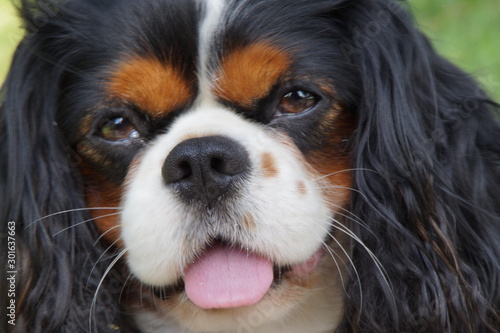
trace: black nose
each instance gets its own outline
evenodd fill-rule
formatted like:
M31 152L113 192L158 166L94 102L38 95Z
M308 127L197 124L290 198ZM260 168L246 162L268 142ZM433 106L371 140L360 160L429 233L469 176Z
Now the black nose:
M167 157L162 168L162 176L165 182L174 189L183 199L200 201L210 206L216 200L228 195L236 189L250 169L250 163L248 155L244 147L235 141L223 136L210 136L185 140L176 146Z

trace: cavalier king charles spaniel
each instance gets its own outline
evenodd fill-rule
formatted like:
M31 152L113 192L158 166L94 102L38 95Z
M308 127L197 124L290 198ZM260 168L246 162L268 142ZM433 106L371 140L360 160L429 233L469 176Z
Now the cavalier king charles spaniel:
M4 270L2 308L7 310L7 330L15 332L272 333L498 332L500 325L500 132L498 107L473 79L436 54L427 39L418 31L405 3L389 0L38 0L23 0L20 7L26 30L1 93L0 136L0 208Z

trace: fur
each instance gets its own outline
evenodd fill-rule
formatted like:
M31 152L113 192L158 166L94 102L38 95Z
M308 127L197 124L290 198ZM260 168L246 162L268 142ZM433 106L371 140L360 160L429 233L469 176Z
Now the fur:
M8 221L16 224L16 325L6 327L11 332L201 332L205 324L213 332L253 331L258 332L359 332L494 333L500 326L500 131L497 105L468 75L438 55L417 28L402 3L387 0L253 1L92 0L22 1L20 9L27 33L17 50L1 94L0 131L0 216L2 235L8 235ZM307 279L284 276L284 285L259 307L218 317L198 309L163 306L162 296L205 245L219 238L267 255L279 267L294 266L308 259L319 246L330 251ZM200 202L191 206L161 185L161 164L184 138L223 135L245 146L252 168L227 204L208 217ZM185 102L179 102L168 114L142 113L125 103L109 102L109 79L130 56L153 58L175 70L186 85ZM94 121L106 111L112 117L118 112L139 124L140 137L114 145L91 138ZM233 69L233 54L249 57L245 64L294 71L278 83L270 73L254 78L255 70L245 74L259 86L249 104L232 97L242 95L232 77L246 69ZM269 107L282 90L319 89L321 98L314 110L296 115L276 116ZM227 227L230 220L251 212L257 231ZM8 305L6 279L2 280L2 309ZM262 55L283 61L260 62ZM181 292L176 301L191 304ZM1 237L1 249L7 248L8 237ZM260 161L270 154L272 167ZM325 293L315 292L313 286L324 286ZM253 44L261 51L254 62L254 53ZM137 221L150 221L146 228ZM204 220L203 228L193 225ZM272 48L261 43L271 41Z

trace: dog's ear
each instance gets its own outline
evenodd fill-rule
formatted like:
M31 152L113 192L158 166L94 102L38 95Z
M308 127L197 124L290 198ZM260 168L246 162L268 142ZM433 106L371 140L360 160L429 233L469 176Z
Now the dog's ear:
M339 331L402 332L492 332L500 327L498 308L500 300L500 243L499 239L500 211L500 128L493 115L496 106L471 78L437 55L423 35L414 27L411 17L395 2L373 0L346 2L337 14L349 19L342 48L347 61L357 68L361 87L359 103L355 108L359 124L353 140L354 187L360 192L353 193L352 212L366 226L352 225L364 246L355 245L354 258L357 272L353 272L349 292L351 297L346 299L346 321ZM374 254L368 253L363 246L368 247Z
M81 210L85 205L78 173L78 167L71 159L71 149L66 144L56 122L56 114L61 96L60 84L68 65L61 60L68 51L57 37L63 35L61 28L47 20L39 29L28 34L16 51L10 71L1 92L0 127L0 196L1 248L12 250L13 266L6 271L17 271L16 280L16 326L10 326L16 332L66 332L89 331L89 317L95 323L117 323L119 310L116 299L122 288L115 284L113 292L109 286L111 278L105 279L98 295L97 289L108 263L98 264L103 248L97 241L99 236L89 219L88 213ZM15 298L6 299L7 292L2 292L4 310ZM97 302L94 313L90 314L91 304L95 294ZM114 331L110 327L99 327L99 332ZM25 24L33 26L36 22L28 20ZM28 17L28 7L23 10ZM10 246L15 241L16 249ZM2 235L12 235L9 239Z

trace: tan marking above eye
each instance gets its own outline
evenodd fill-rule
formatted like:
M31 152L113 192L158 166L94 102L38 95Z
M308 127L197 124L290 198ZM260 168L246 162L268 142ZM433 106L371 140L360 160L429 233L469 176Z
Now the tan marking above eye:
M290 55L276 47L267 43L257 43L237 50L229 54L223 59L219 70L216 74L216 79L213 93L221 99L235 103L245 107L251 107L257 100L266 96L277 82L279 78L285 74L291 63Z
M137 106L143 111L154 117L162 116L166 113L170 112L188 103L193 96L194 87L183 76L181 71L168 64L165 64L154 58L148 58L134 57L121 62L111 74L107 87L108 92L111 98L117 98L134 103Z

